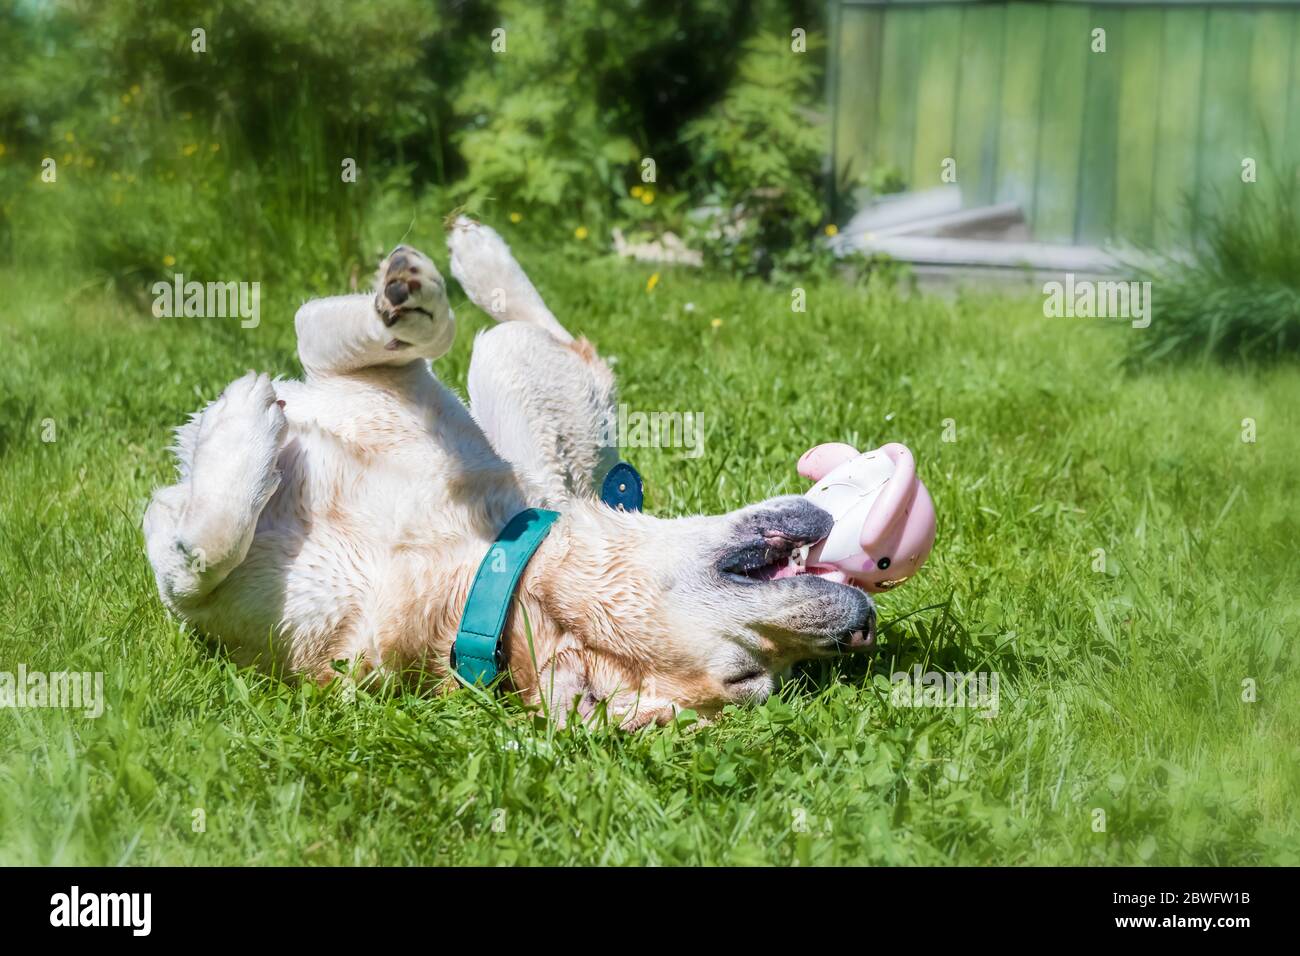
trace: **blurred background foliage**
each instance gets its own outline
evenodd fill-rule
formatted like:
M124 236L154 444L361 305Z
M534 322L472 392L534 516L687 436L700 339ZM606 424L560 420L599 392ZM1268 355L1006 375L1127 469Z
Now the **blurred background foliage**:
M200 278L228 276L330 283L368 269L408 228L423 243L442 216L460 205L492 222L516 242L536 241L580 255L604 253L614 227L643 242L671 230L743 275L827 264L813 239L823 228L827 124L822 112L823 4L769 0L390 0L0 0L0 257L13 261L75 257L81 270L137 294L157 276L178 271ZM806 54L791 51L796 27L809 36ZM342 181L343 160L356 160L356 182ZM42 162L55 162L56 184L42 181ZM644 159L654 160L654 182L642 182ZM206 52L197 52L194 31L201 28Z
M1169 358L1212 358L1259 363L1300 356L1300 164L1278 165L1271 158L1264 163L1262 181L1229 202L1219 201L1203 215L1199 237L1190 255L1167 254L1148 247L1148 259L1137 269L1159 294L1158 334L1134 337L1127 363L1134 367L1148 366Z

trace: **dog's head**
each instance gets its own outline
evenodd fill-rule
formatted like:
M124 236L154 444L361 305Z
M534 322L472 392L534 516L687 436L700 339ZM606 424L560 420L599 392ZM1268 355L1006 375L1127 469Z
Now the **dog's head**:
M585 504L574 505L556 527L528 587L548 621L550 636L538 656L540 694L560 717L575 705L584 717L603 703L626 728L668 719L685 707L710 717L727 704L763 699L772 691L777 675L799 660L836 655L869 647L875 639L875 607L867 592L810 574L778 577L795 549L819 541L830 532L831 516L802 497L786 495L721 516L662 520ZM512 670L528 674L532 669L517 651L512 652Z

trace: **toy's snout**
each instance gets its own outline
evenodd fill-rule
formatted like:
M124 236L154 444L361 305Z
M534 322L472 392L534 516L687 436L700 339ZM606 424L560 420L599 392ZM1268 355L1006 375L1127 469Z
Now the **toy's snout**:
M890 443L879 450L895 463L895 472L872 506L860 534L860 544L864 554L863 571L865 584L873 589L886 590L907 579L924 563L933 546L936 525L933 504L928 492L916 474L915 460L909 449L899 443Z
M811 548L805 565L811 572L837 570L862 588L877 592L892 589L915 573L926 560L934 543L936 522L932 499L916 473L915 457L903 444L891 443L861 455L851 446L835 443L814 447L799 460L798 473L817 482L807 496L830 513L836 522L829 537Z

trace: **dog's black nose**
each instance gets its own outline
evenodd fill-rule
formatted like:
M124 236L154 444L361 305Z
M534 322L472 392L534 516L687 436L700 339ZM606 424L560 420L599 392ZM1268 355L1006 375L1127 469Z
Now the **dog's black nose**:
M873 602L863 592L862 596L865 600L865 614L861 625L849 632L848 638L845 642L848 650L853 651L865 649L874 646L876 637L876 612Z

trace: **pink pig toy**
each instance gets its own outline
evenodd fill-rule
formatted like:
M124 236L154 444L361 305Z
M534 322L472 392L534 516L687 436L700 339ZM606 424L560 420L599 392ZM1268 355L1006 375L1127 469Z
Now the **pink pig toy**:
M831 514L835 522L827 538L795 554L789 573L814 573L876 593L896 587L917 571L929 555L935 539L936 521L932 499L917 475L914 456L906 446L893 442L865 454L844 443L827 443L812 448L802 456L797 465L798 474L815 482L806 497Z

